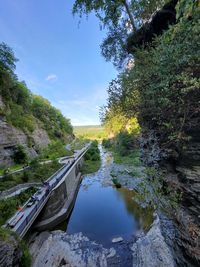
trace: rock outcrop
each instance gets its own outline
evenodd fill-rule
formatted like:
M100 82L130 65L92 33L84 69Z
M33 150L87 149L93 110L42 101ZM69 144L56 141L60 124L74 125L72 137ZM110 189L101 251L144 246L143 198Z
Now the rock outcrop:
M20 266L20 260L22 256L22 252L20 248L19 243L13 236L9 236L8 239L4 240L0 239L0 267L16 267Z
M20 129L18 129L11 125L6 121L6 117L2 115L0 115L0 166L8 166L13 164L12 156L17 145L23 145L26 150L26 151L30 158L37 156L37 152L39 148L42 148L46 146L50 143L50 140L46 131L40 127L38 123L32 133L26 133ZM0 108L5 106L4 105L0 96Z
M175 147L170 149L163 148L162 144L160 144L160 136L156 134L156 131L150 131L147 135L146 133L141 141L142 155L144 161L147 166L153 166L156 168L162 168L164 180L162 182L163 185L167 185L171 191L181 193L182 198L178 208L175 212L172 212L172 217L174 226L177 231L176 238L173 240L168 239L177 252L177 246L182 255L179 255L177 261L180 266L200 266L200 188L200 124L198 118L192 125L192 121L190 127L186 127L185 132L190 137L188 142L184 145L183 149L178 151ZM166 233L165 228L164 231Z
M70 235L62 231L44 232L34 237L30 245L30 252L32 256L33 263L32 267L48 266L55 267L59 266L78 267L76 266L85 267L110 267L115 266L122 267L126 266L127 267L174 267L174 261L170 249L166 244L160 230L160 224L159 219L157 216L151 228L147 234L137 238L136 243L134 238L128 241L118 237L118 242L113 243L111 248L104 248L102 245L90 240L81 233Z
M157 216L149 231L146 235L146 236L140 238L134 243L132 247L133 255L133 266L140 267L157 267L155 266L164 267L171 267L175 266L173 258L171 252L169 248L165 242L160 229L160 222L158 216Z

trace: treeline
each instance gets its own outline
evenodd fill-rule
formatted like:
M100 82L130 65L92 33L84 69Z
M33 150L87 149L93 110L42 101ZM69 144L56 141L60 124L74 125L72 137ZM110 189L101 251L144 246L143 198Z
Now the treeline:
M19 81L15 73L14 73L16 65L15 64L17 60L12 50L9 46L4 43L0 43L0 95L4 104L0 106L0 115L5 116L7 122L18 128L22 129L26 133L33 132L37 125L40 127L45 129L52 140L60 139L64 141L67 136L73 134L73 129L69 119L66 119L61 113L61 112L52 106L49 101L40 96L32 94L24 82Z

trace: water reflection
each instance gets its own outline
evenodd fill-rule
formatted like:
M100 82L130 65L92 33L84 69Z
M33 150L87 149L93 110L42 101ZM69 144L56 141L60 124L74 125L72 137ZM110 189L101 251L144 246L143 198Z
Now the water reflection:
M149 208L142 208L135 200L137 193L124 188L117 189L112 186L102 186L102 182L110 172L109 167L112 161L111 155L106 153L101 148L102 165L100 169L97 173L85 177L83 181L72 213L68 223L67 230L68 234L79 232L81 232L91 239L103 244L106 246L110 244L112 238L121 236L127 238L135 234L139 229L147 230L152 222L153 220L152 210Z
M138 220L141 228L146 231L147 230L148 230L153 221L153 209L150 207L144 208L140 205L139 205L137 200L138 198L138 193L134 192L136 191L131 191L125 188L121 188L117 190L120 194L120 197L124 199L123 200L126 206L126 208L129 213L130 214L134 215L137 220Z
M124 188L118 189L111 187L102 187L99 182L94 182L89 188L83 187L80 189L75 206L68 224L67 232L70 233L82 232L90 238L106 245L110 242L113 237L120 236L125 238L134 234L138 230L142 228L144 230L148 228L152 221L152 209L145 209L140 206L134 201L135 193ZM85 183L92 178L86 178L84 182Z

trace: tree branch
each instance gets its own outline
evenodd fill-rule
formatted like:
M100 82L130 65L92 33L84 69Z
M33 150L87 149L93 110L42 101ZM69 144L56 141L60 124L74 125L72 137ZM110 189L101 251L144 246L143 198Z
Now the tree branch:
M123 0L124 5L130 20L130 22L134 31L138 30L137 29L134 22L134 19L131 12L128 4L126 0Z

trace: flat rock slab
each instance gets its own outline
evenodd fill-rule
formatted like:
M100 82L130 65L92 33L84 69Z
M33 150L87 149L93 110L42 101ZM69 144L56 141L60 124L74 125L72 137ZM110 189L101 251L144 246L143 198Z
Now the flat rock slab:
M112 239L112 243L115 243L123 241L123 238L121 237L116 237L118 238L114 238Z
M82 267L94 267L96 266L101 267L108 266L108 262L113 262L117 263L116 253L114 248L106 249L101 245L89 240L88 238L81 233L70 235L64 232L59 231L52 232L44 238L44 236L39 236L35 241L30 247L30 251L33 257L32 267L50 267L66 266L75 267L79 266ZM35 250L38 244L38 251ZM43 241L41 245L41 240Z

